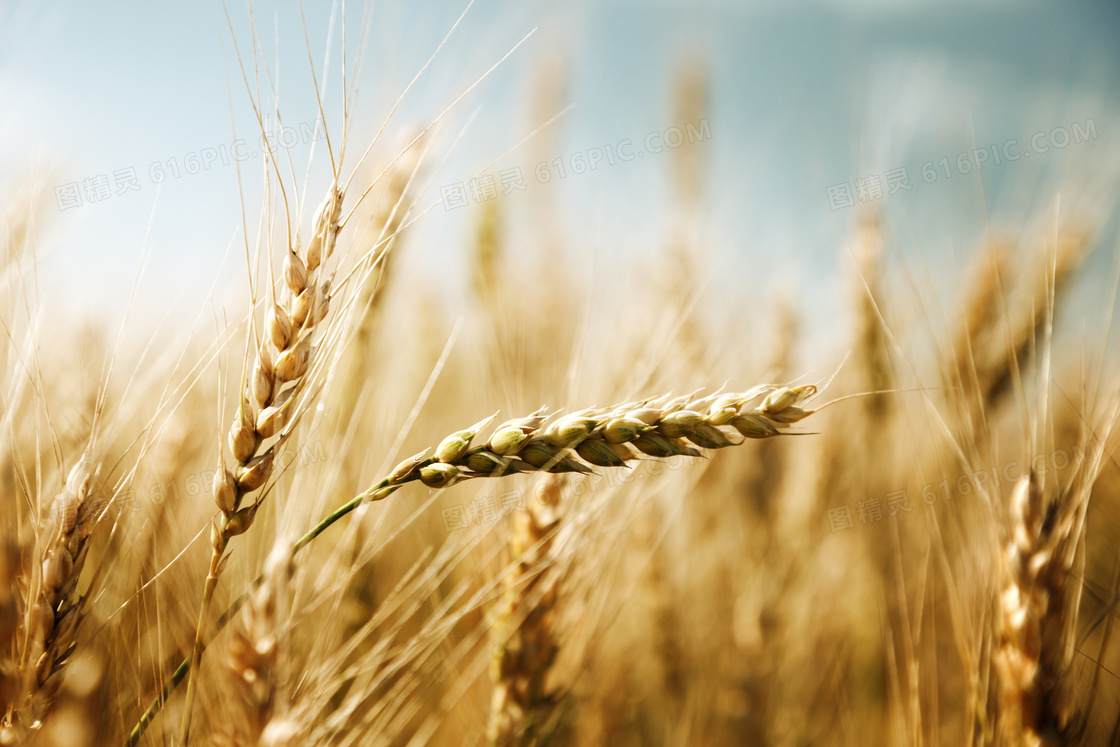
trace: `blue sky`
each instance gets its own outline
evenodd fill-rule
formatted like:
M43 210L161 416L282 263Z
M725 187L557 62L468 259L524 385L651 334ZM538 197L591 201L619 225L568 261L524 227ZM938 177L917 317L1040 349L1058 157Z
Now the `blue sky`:
M746 279L794 283L811 314L844 304L834 279L859 212L857 180L905 168L912 188L868 202L883 210L901 243L935 267L959 261L988 225L1015 224L1062 199L1062 210L1105 216L1115 211L1120 129L1120 10L1112 3L736 2L729 0L621 0L559 4L479 1L398 114L396 133L423 125L528 33L531 38L451 114L438 132L440 169L432 174L424 204L439 200L439 187L465 181L530 132L541 68L553 64L566 82L553 108L571 107L552 130L499 162L492 170L521 168L530 188L509 202L546 192L565 217L567 241L595 244L599 272L625 266L625 259L665 238L667 201L672 200L671 153L652 154L543 184L531 177L540 162L570 164L573 156L672 128L672 80L685 61L698 58L711 74L704 212L720 292L733 299ZM47 173L53 187L134 167L141 188L61 211L53 203L43 261L54 279L46 289L83 314L111 310L104 288L126 297L145 235L151 251L141 302L164 303L173 286L186 314L198 308L241 224L237 171L218 154L208 170L185 174L187 155L227 149L237 136L255 140L252 117L221 3L23 2L0 4L0 127L0 189L9 193L30 178ZM392 103L466 5L443 1L376 4L351 148L365 145ZM318 118L297 4L255 3L256 28L278 77L284 121L296 128ZM436 208L419 222L411 248L421 260L459 265L478 210ZM332 3L304 2L313 57L321 75ZM340 113L341 28L336 20L326 105L328 126L336 127ZM1008 148L1031 155L962 174L956 164L961 152ZM251 27L244 4L229 4L237 42L247 57ZM245 162L247 208L254 220L261 160ZM350 3L347 42L352 54L361 20L361 5ZM837 208L827 190L847 184L857 205ZM1075 125L1095 136L1056 148ZM320 193L327 166L320 158L311 192ZM152 167L181 174L155 186ZM1116 224L1104 222L1102 240L1115 243ZM1045 152L1027 144L1040 131Z

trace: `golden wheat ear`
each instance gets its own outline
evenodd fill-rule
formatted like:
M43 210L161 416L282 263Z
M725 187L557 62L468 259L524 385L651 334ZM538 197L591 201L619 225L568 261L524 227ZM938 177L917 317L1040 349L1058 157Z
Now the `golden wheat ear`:
M91 531L104 503L90 489L95 476L92 459L85 454L71 469L62 488L51 503L44 527L38 578L38 586L24 619L23 700L24 721L29 724L40 721L53 704L61 684L60 671L74 651L78 627L82 618L77 585L86 561Z
M1010 498L1010 510L1001 566L1003 575L996 625L998 647L992 658L998 690L997 726L1006 738L1023 738L1033 745L1069 744L1077 721L1071 684L1076 625L1079 610L1081 585L1075 566L1084 538L1085 520L1093 479L1083 474L1067 490L1055 496L1047 496L1042 475L1034 468L1014 485Z
M192 656L192 669L197 671L214 591L227 559L227 549L232 538L250 530L265 495L246 505L246 497L262 488L273 473L275 455L290 438L306 407L306 378L315 358L316 349L312 347L312 335L329 314L330 282L320 280L323 264L333 254L337 241L343 196L335 179L315 215L312 238L305 249L290 246L284 261L279 290L271 287L272 299L265 324L268 339L258 341L249 384L241 386L238 410L228 432L228 446L235 463L232 471L223 464L215 474L212 491L220 516L212 525L209 537L212 550ZM187 744L196 678L189 678L180 742Z

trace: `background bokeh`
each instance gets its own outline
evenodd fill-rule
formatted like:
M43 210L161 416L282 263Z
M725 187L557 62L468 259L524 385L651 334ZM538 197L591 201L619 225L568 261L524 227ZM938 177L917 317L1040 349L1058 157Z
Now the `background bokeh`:
M396 113L391 134L421 129L529 32L530 38L439 124L423 206L440 202L440 187L464 182L483 170L522 169L528 189L511 194L515 201L552 201L564 207L566 238L593 249L580 272L600 281L666 234L672 155L668 150L542 183L537 165L571 158L628 139L636 144L675 125L673 89L689 66L700 66L707 86L703 214L707 241L720 258L710 291L731 302L775 284L821 322L844 311L831 277L847 262L843 248L863 206L886 212L905 252L920 255L935 275L959 262L960 249L986 230L1054 200L1053 185L1061 185L1062 211L1114 221L1115 191L1106 176L1115 165L1120 77L1120 11L1113 3L752 2L668 0L564 3L505 3L479 1ZM187 174L185 157L254 136L255 125L222 4L76 3L7 2L0 13L1 188L12 190L30 175L48 174L52 188L133 167L141 188L53 213L43 259L48 288L81 314L120 315L144 245L150 252L138 303L194 316L220 273L240 269L235 256L221 264L241 225L237 171L221 150L209 169ZM352 141L365 145L407 84L466 6L464 2L375 3ZM285 124L305 132L318 118L300 15L284 3L261 2L253 7L261 47L271 61ZM923 182L923 165L989 145L1024 150L1032 134L1093 122L1096 138L964 174L935 164L933 183ZM438 205L416 225L415 261L465 268L461 244L478 219L478 201L457 210ZM321 79L328 38L333 38L325 104L328 128L341 120L341 19L330 3L304 4L311 55ZM245 5L230 3L229 16L243 59L250 60L250 23ZM248 205L258 198L261 158L244 161L242 179ZM860 202L855 180L876 173L883 182L883 198ZM885 173L904 167L914 188L887 195ZM362 24L362 7L350 4L347 39L353 47ZM827 189L847 183L855 206L837 208ZM174 158L182 176L154 184L151 165L170 172ZM563 113L556 122L503 158L544 120ZM292 150L301 171L310 147L299 141ZM310 183L320 185L326 169L321 161Z

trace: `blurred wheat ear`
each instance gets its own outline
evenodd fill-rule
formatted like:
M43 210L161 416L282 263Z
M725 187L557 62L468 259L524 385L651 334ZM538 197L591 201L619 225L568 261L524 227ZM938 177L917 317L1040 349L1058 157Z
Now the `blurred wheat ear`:
M559 580L554 574L553 542L560 523L558 478L550 476L541 491L543 506L530 505L525 512L518 512L510 544L514 569L503 578L504 594L495 624L495 639L491 675L494 683L487 736L491 744L506 747L538 744L540 735L547 732L559 702L560 692L548 689L548 679L559 645L555 638L553 609L559 592Z

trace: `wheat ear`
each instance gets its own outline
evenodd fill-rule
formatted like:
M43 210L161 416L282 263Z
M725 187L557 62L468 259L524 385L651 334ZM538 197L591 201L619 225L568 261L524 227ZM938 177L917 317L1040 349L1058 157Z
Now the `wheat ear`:
M693 446L715 450L736 444L721 426L731 426L746 438L766 438L783 434L780 428L796 423L816 411L798 406L817 393L815 385L793 387L761 386L745 393L660 398L605 408L589 408L559 418L546 425L549 419L543 409L527 417L510 420L496 428L485 445L472 447L471 443L489 419L445 438L428 457L428 449L404 461L385 478L362 495L369 500L381 500L410 481L418 480L431 488L443 488L465 479L502 476L520 472L591 473L591 467L621 467L643 455L657 459L702 455Z
M266 321L267 340L260 340L248 385L242 390L238 412L228 434L228 444L237 466L232 471L223 466L216 472L213 486L214 498L221 515L212 525L210 535L212 555L206 580L192 654L192 671L197 671L213 594L227 558L225 552L231 539L249 529L265 495L244 506L246 496L264 486L272 472L274 455L289 438L299 419L298 404L313 357L311 338L317 324L327 316L329 305L330 281L318 283L322 264L333 253L339 229L343 196L335 179L326 198L316 212L313 235L304 252L298 246L289 248L282 272L283 298L273 297ZM188 741L196 677L189 678L179 742L185 746ZM275 436L277 440L262 450L264 443Z
M1012 493L1010 535L1005 545L1003 589L999 599L999 646L993 658L999 690L999 729L1010 744L1056 745L1064 743L1070 715L1069 692L1064 688L1072 662L1073 632L1080 586L1073 582L1073 566L1084 523L1088 497L1077 489L1046 505L1040 474L1033 470L1016 484Z
M554 541L560 520L559 513L530 505L525 512L518 513L510 546L514 562L513 570L503 579L504 594L496 625L497 640L491 670L494 682L488 736L491 745L505 747L534 745L542 727L550 721L557 699L547 688L547 678L558 650L554 629L553 610L558 593L557 580L548 571L554 560ZM542 494L551 497L550 505L558 506L557 478L551 476Z
M957 368L946 376L950 383L963 388L970 418L977 423L990 416L1012 390L1011 385L1016 375L1015 370L1034 340L1041 334L1048 319L1047 310L1066 290L1090 245L1090 234L1073 228L1065 228L1061 233L1052 253L1046 251L1029 266L1024 277L1013 277L1010 249L994 241L974 265L972 274L976 280L966 305L964 321L949 358Z
M229 720L215 740L215 744L224 747L272 743L281 721L273 725L274 717L278 715L276 682L282 635L282 616L287 604L289 583L294 570L290 543L281 540L274 547L267 561L262 583L251 594L242 614L245 630L234 635L228 650L228 666L235 702L235 716Z
M89 545L88 540L104 503L90 492L94 474L88 458L84 455L71 470L61 490L50 505L41 550L41 561L37 587L29 597L29 603L22 624L23 651L21 661L23 675L22 720L25 725L41 721L57 694L61 682L60 669L74 651L78 626L82 617L81 600L76 587L84 565Z

